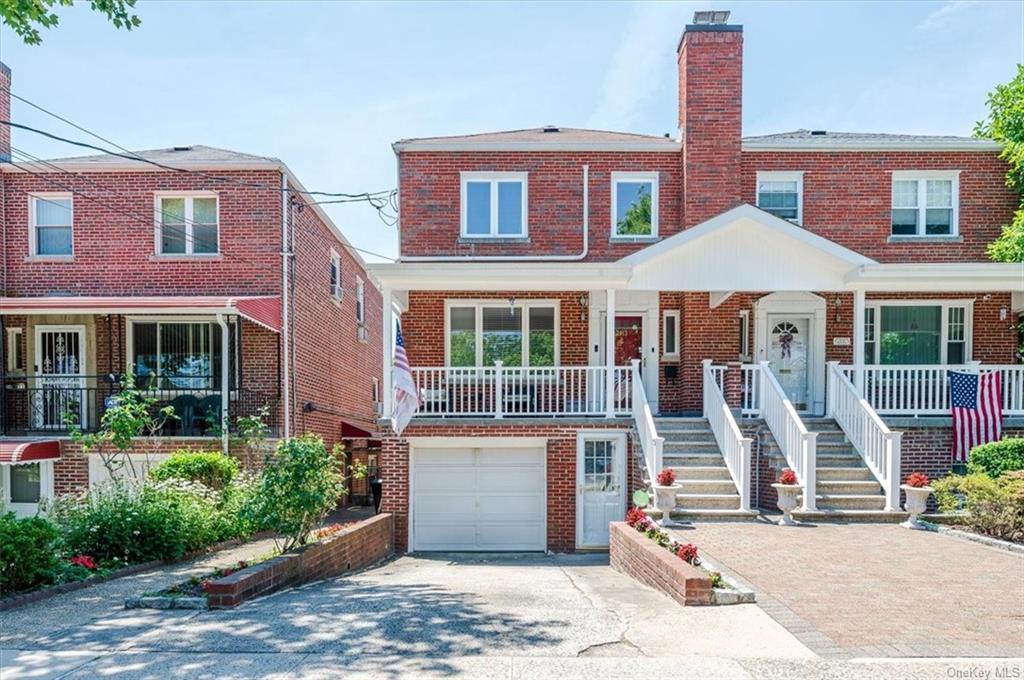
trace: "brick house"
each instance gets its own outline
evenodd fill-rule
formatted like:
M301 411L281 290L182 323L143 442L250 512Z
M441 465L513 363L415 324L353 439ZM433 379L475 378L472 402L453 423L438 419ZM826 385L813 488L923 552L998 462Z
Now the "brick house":
M0 276L0 484L5 504L19 512L34 513L38 498L79 489L107 474L95 456L86 456L66 437L65 413L74 413L84 430L95 428L122 375L129 373L160 403L174 406L180 420L168 422L147 460L155 462L179 447L228 447L228 431L218 425L225 419L233 429L238 417L263 413L272 437L315 432L329 444L345 441L357 458L377 457L382 330L380 290L351 244L281 160L195 145L139 152L136 156L152 163L104 154L36 162L14 148L14 161L0 164L0 232L4 233ZM0 137L0 160L12 161L10 136ZM0 64L0 90L5 95L12 74ZM0 118L10 119L9 98L0 99ZM132 454L145 467L147 452Z
M996 370L1002 375L1005 431L1020 434L1024 419L1024 367L1018 363L1015 321L1024 303L1024 265L987 262L985 250L1019 203L1005 184L999 146L987 140L957 137L798 131L750 138L741 136L742 27L694 19L678 43L679 138L556 127L395 142L400 188L400 259L394 264L370 265L384 292L385 369L389 369L395 322L398 318L422 405L406 430L382 440L383 507L396 515L399 546L412 550L574 550L607 546L609 520L622 518L632 492L663 467L673 467L681 481L674 517L745 517L776 502L770 485L784 466L795 470L803 487L803 517L885 520L899 517L901 479L912 469L939 476L952 468L947 369ZM385 414L391 411L391 375L384 370Z

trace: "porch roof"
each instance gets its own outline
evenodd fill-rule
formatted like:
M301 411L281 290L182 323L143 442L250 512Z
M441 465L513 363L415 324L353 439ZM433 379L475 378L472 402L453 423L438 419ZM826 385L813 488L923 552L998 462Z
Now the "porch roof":
M0 465L12 465L58 459L60 455L60 442L55 439L0 439Z
M107 314L116 313L149 314L213 314L218 313L241 316L274 332L281 332L281 304L279 296L46 296L42 297L0 297L0 314L6 315L23 314L50 314L83 313Z

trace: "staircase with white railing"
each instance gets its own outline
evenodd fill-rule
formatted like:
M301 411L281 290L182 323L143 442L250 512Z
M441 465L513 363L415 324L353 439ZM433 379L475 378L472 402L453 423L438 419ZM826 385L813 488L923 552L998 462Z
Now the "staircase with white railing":
M743 436L720 387L720 380L716 378L711 360L706 358L703 362L703 412L740 498L740 510L749 511L751 507L751 454L752 438Z
M796 474L803 493L801 511L815 511L817 494L816 467L817 433L809 431L801 419L794 406L773 374L767 361L761 361L760 365L759 378L759 406L760 414L769 428L787 464Z

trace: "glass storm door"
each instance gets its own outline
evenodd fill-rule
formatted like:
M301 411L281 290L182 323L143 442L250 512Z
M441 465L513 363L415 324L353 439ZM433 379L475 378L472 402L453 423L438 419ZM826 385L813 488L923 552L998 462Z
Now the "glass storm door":
M632 359L642 358L643 334L643 316L615 316L615 366L629 366Z
M32 421L34 430L66 430L65 414L72 415L78 425L85 421L85 394L84 361L85 345L83 328L66 326L37 326L35 340L35 385L32 391Z
M609 522L620 521L625 510L625 456L616 439L584 438L577 457L577 486L580 497L577 536L579 546L596 547L609 545Z
M770 367L797 411L808 411L810 406L810 372L809 368L810 334L810 316L782 315L768 315L769 340L768 359Z

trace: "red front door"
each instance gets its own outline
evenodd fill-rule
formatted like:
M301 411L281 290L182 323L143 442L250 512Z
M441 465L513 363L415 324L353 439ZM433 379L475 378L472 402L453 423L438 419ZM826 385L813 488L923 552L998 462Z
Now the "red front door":
M632 359L642 358L643 316L615 316L615 366L628 366Z

